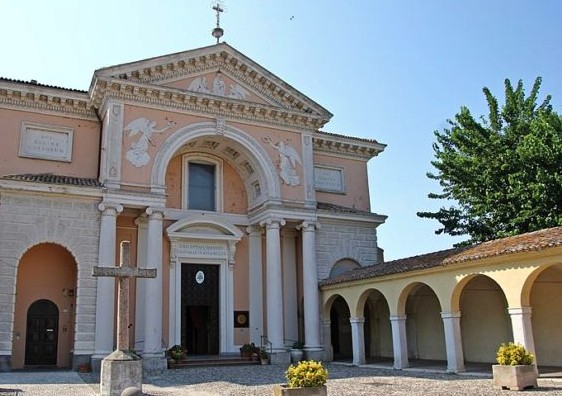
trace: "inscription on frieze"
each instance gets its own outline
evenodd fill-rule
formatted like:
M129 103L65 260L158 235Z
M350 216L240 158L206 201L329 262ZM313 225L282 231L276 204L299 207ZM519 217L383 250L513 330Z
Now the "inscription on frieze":
M175 246L175 252L177 256L182 257L216 257L225 258L227 255L226 245L195 243L180 243Z
M65 127L45 125L27 122L23 122L20 134L20 138L19 157L35 158L67 162L71 162L72 152L73 129Z

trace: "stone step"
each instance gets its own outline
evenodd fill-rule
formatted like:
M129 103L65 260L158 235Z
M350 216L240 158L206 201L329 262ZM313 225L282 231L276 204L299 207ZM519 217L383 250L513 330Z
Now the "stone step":
M207 357L189 357L183 360L174 363L168 362L168 369L174 369L194 367L224 366L227 365L231 366L234 365L259 365L261 361L257 360L253 360L252 358L232 357L211 356Z

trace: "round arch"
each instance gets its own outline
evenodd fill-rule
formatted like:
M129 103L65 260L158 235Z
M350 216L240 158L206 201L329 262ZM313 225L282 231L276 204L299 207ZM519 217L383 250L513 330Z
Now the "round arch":
M267 200L274 201L280 201L281 192L279 178L274 165L264 148L252 137L243 131L228 125L218 135L216 124L207 122L202 122L188 125L179 129L167 138L156 153L151 175L151 188L153 192L163 193L165 189L165 176L168 165L173 156L187 143L195 139L208 136L221 138L233 142L247 160L249 167L257 172L256 180L249 177L243 177L248 192L248 206L252 207ZM259 188L251 188L255 180L259 184Z

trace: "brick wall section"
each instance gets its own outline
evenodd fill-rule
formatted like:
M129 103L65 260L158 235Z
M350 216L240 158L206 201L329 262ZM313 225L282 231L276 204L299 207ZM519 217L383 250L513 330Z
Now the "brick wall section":
M378 264L377 239L375 226L369 224L343 220L339 221L330 219L320 219L320 228L317 232L316 237L316 249L318 268L318 279L324 279L328 277L331 269L336 262L342 259L350 259L354 260L362 266L366 266Z
M56 243L67 249L73 256L77 264L76 328L74 350L75 354L91 354L94 349L96 286L96 280L92 276L92 266L97 265L98 255L100 213L97 207L98 199L71 198L60 196L44 196L3 191L0 195L0 355L12 355L12 325L14 317L17 266L23 254L32 247L41 243Z

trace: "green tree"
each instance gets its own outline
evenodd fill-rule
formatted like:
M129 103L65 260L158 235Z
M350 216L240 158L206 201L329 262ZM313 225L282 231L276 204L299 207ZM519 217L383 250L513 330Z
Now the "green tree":
M497 100L487 88L482 89L487 100L489 115L476 120L467 107L462 107L452 120L448 120L449 128L434 132L437 141L433 145L435 159L431 163L438 172L426 174L430 178L438 181L443 193L429 193L428 198L455 201L449 208L442 207L436 212L418 212L419 217L438 220L442 225L435 234L468 235L471 239L460 244L471 244L555 226L562 226L562 117L553 111L549 95L537 106L537 99L541 82L540 77L535 80L531 93L526 98L522 81L514 88L509 80L505 79L505 104L500 108Z

